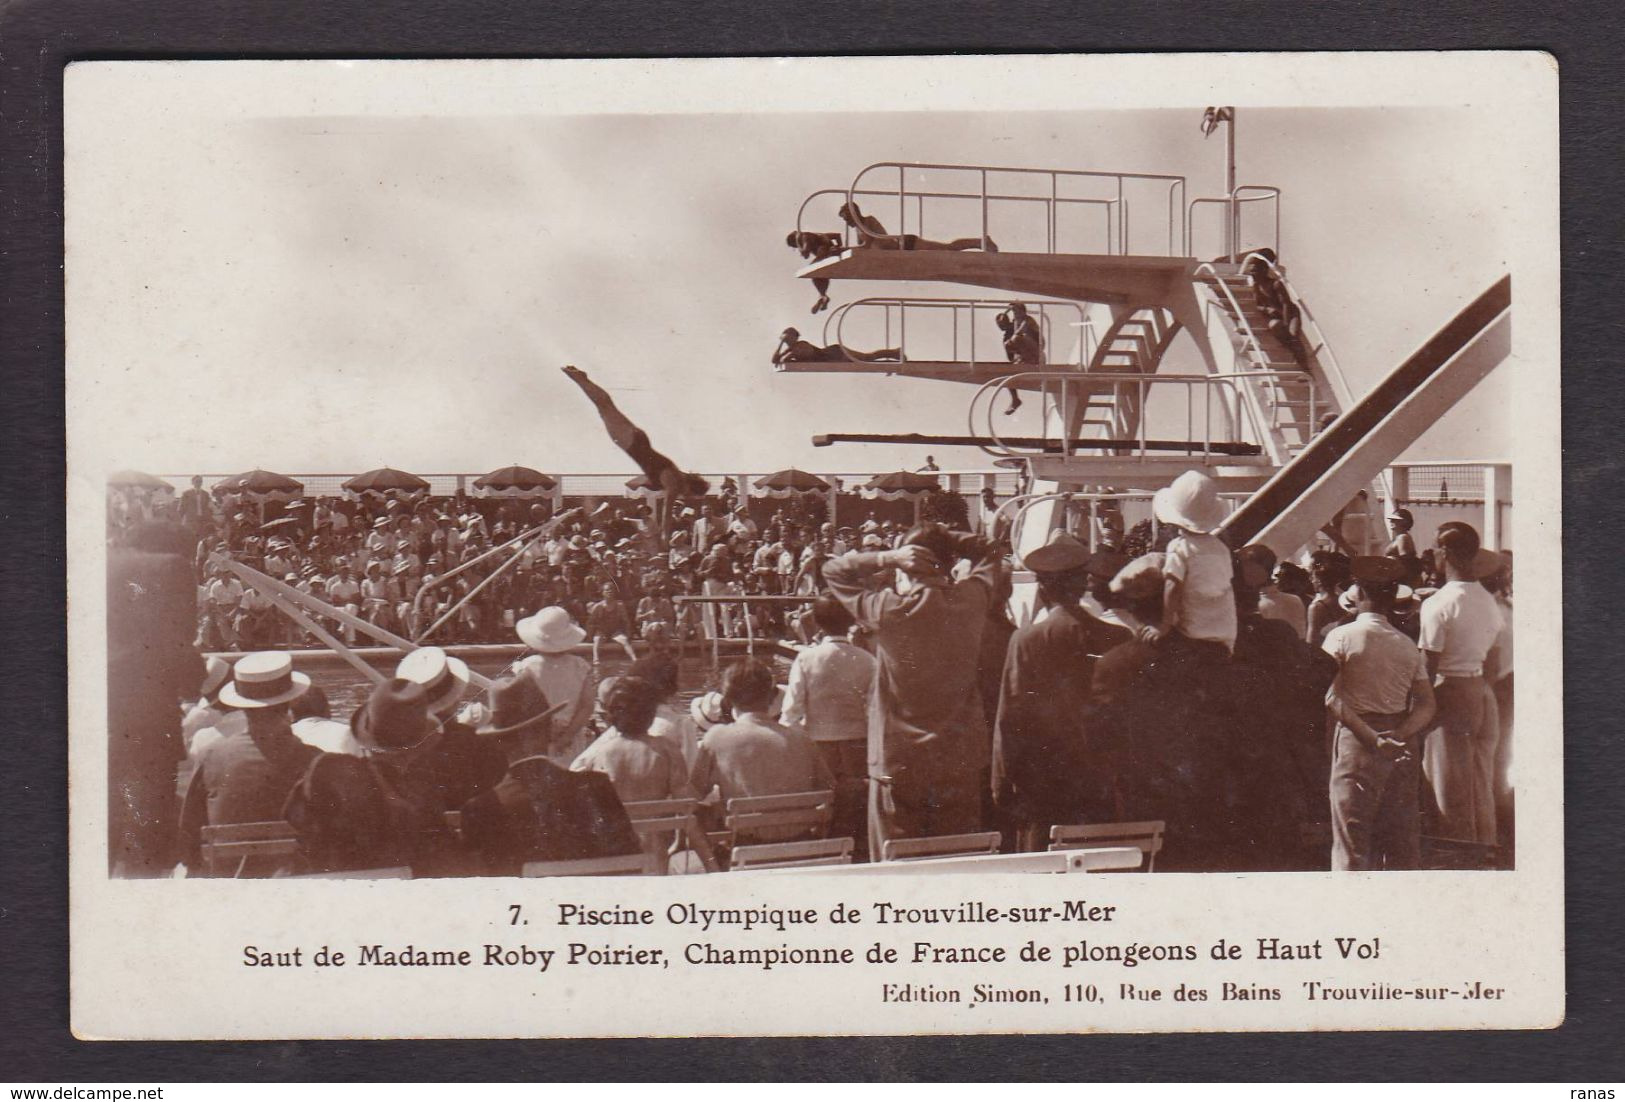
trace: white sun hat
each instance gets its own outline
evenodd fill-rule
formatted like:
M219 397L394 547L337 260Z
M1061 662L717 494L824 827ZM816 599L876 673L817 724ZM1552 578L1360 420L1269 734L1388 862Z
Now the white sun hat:
M586 639L586 632L574 622L569 613L561 607L551 606L542 609L531 616L520 620L515 626L516 633L523 642L541 653L555 653L565 651Z
M1228 514L1218 494L1217 484L1205 474L1192 470L1181 474L1170 486L1157 490L1153 499L1153 510L1158 521L1199 533L1211 533L1223 523Z

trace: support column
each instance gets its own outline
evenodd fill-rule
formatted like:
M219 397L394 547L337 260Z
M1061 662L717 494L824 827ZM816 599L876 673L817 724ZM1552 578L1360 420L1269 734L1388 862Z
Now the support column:
M1510 498L1510 464L1486 464L1483 470L1484 498L1484 521L1482 531L1482 546L1499 552L1503 546L1499 511L1501 503Z

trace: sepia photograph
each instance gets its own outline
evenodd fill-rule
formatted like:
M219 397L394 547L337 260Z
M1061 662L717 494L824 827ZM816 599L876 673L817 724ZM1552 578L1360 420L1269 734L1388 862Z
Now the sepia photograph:
M696 924L690 890L746 908L773 894L880 891L870 922L933 923L930 884L1016 884L1005 923L1112 922L1116 892L1146 910L1158 891L1284 893L1325 916L1350 892L1372 907L1482 906L1530 876L1561 885L1561 688L1557 514L1555 85L1535 55L1503 55L1502 70L1546 95L1518 118L1448 63L1401 80L1391 59L1347 57L1299 99L1249 66L1212 59L1207 79L1162 89L1168 58L1116 59L1127 92L973 97L901 80L863 97L883 58L678 62L105 62L73 64L67 76L67 314L75 879L247 913L288 900L443 899L487 885L527 922L512 885L544 877L556 924ZM764 948L562 945L560 964L841 964L841 949L805 945L780 916ZM1072 936L1066 966L1210 961L1176 925L1144 944ZM899 975L883 1001L1062 1002L1061 990L1016 983L1001 995ZM1333 937L1241 938L1258 965L1336 958ZM435 947L357 936L363 965L440 964ZM243 932L232 968L299 967L308 957ZM1561 1002L1561 894L1539 904L1557 955L1528 963ZM1322 968L1286 995L1316 1004L1367 998ZM958 65L991 89L1011 59L911 59L909 65ZM1529 636L1523 717L1515 724L1513 625ZM1280 984L1238 975L1223 999L1281 1001ZM1081 59L1049 58L1023 79L1062 90ZM918 965L1005 960L932 945ZM1535 588L1515 597L1515 558Z

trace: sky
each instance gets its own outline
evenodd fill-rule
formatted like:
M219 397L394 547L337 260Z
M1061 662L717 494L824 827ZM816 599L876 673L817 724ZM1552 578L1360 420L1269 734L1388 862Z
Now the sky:
M1201 137L1199 109L814 111L583 113L498 108L436 112L345 93L320 82L281 82L273 95L248 96L216 66L168 66L157 80L70 82L68 149L69 398L125 430L111 464L167 473L236 471L351 472L385 464L422 471L481 471L516 462L555 472L631 471L559 366L586 368L677 462L701 471L872 470L919 466L924 450L884 445L811 446L819 432L964 433L970 387L879 376L775 374L768 357L786 324L817 340L822 322L807 313L815 294L783 240L808 192L847 185L866 164L894 160L1185 174L1191 197L1223 192L1223 139ZM1239 180L1282 187L1281 257L1358 391L1368 388L1508 268L1510 212L1517 203L1519 159L1494 110L1482 108L1240 108ZM1409 459L1506 459L1512 370L1557 371L1517 355L1415 445ZM835 302L875 294L977 297L970 287L836 282ZM931 449L944 467L984 467L990 461L974 449ZM1136 227L1162 219L1149 203L1135 212ZM383 85L405 88L413 74L399 66Z

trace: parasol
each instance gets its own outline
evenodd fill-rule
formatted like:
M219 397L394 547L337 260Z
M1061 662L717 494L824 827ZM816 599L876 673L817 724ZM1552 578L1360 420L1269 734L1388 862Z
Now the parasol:
M772 473L754 481L753 492L755 496L778 498L825 494L830 488L828 483L817 476L795 468L790 468Z
M255 469L222 481L217 487L259 502L275 501L286 502L302 497L304 490L303 484L287 476L262 469Z
M899 470L872 478L860 488L860 494L867 499L902 500L918 500L940 489L940 484L934 476Z
M417 476L394 468L382 467L356 475L343 483L342 488L356 497L368 495L383 498L421 494L429 489L429 482Z
M551 496L557 485L556 480L543 473L528 467L517 465L510 465L482 476L474 482L474 487L483 497L542 498Z

